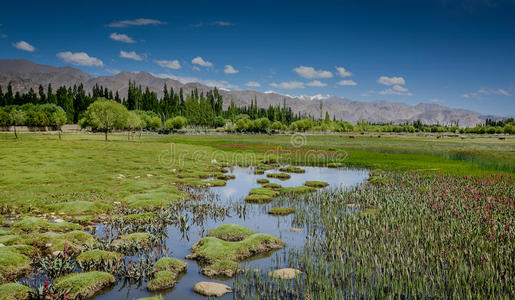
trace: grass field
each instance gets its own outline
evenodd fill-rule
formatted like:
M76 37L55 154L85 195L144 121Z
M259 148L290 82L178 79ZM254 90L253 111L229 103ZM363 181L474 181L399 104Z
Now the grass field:
M71 261L66 257L48 258L48 264L55 262L57 270L49 270L46 259L34 254L42 248L45 255L70 249L75 256L85 243L94 243L95 237L80 230L106 219L127 231L119 240L127 242L128 234L144 235L148 242L134 241L128 246L114 246L105 241L88 247L127 254L145 244L155 247L161 238L144 232L165 230L172 222L187 229L188 221L182 219L182 205L196 193L189 188L225 185L230 178L225 167L235 165L254 165L261 171L280 165L318 165L332 167L354 166L373 170L369 182L350 192L340 190L306 195L289 193L278 195L280 204L295 216L296 226L312 229L303 251L289 253L283 260L289 265L309 272L309 276L297 282L305 294L292 294L290 298L311 297L316 291L337 299L358 284L358 294L368 297L404 296L415 297L485 296L494 293L513 296L512 280L505 275L513 271L512 259L513 217L513 175L515 171L515 138L501 140L489 137L466 138L377 135L228 135L145 135L128 140L126 134L112 134L106 143L101 134L65 134L60 141L56 135L25 133L17 141L12 134L0 134L0 210L3 216L0 241L5 247L0 247L0 283L10 282L37 267L41 274L65 275L73 270L64 268ZM259 298L260 288L269 291L270 298L281 298L297 286L276 286L274 279L252 273L246 273L234 281L235 297L247 294ZM354 281L339 283L338 274L353 275L358 270ZM155 278L151 265L141 266L145 278ZM224 215L227 208L203 206L199 211L221 210ZM346 212L347 207L359 207L360 213L351 215ZM381 289L370 281L371 277L389 289ZM97 273L91 272L83 275L94 282ZM458 251L443 255L448 244ZM348 257L339 264L329 263L336 257L340 258ZM53 223L59 217L70 222ZM298 172L297 168L290 167L282 170ZM475 251L462 241L471 241ZM117 278L126 273L116 269ZM372 249L375 259L364 249ZM417 250L406 254L406 247ZM81 270L93 270L98 264ZM419 275L430 270L429 277ZM334 238L345 243L333 243ZM383 270L376 274L376 266ZM463 283L472 280L470 286Z
M515 170L515 139L499 140L491 137L469 139L404 136L358 136L354 138L336 135L307 135L298 137L301 142L295 143L290 136L248 135L163 136L148 135L128 141L126 135L111 135L110 141L104 143L102 135L88 134L67 134L59 141L55 135L23 134L20 140L15 140L11 134L1 134L0 139L0 203L6 213L14 206L24 212L34 208L45 209L56 209L55 203L88 200L94 199L106 202L130 200L128 195L145 194L140 198L158 200L162 193L179 194L170 183L202 184L201 178L216 174L218 170L210 163L215 158L219 163L236 164L258 164L261 160L271 157L277 157L277 153L294 163L325 163L337 161L350 166L389 170L410 170L457 175L482 176L498 173L514 174ZM311 150L317 150L330 156L323 156L321 160L307 154ZM69 205L62 210L73 210L73 205Z

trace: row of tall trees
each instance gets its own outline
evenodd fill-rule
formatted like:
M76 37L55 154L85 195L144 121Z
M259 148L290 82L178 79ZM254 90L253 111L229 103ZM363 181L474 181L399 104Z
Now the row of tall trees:
M192 90L189 94L185 94L182 88L177 91L164 85L163 90L163 95L160 99L155 92L149 90L148 87L144 89L133 81L129 81L127 98L121 98L118 91L114 92L103 86L95 85L90 93L86 93L84 86L80 84L68 88L61 86L55 91L50 83L46 88L40 85L37 94L32 88L26 93L14 92L10 82L5 93L0 85L0 106L32 104L54 104L63 108L66 113L68 122L77 123L82 117L88 106L98 98L105 98L122 104L129 110L151 111L164 121L176 116L183 116L188 119L189 124L196 126L219 127L225 125L224 118L234 121L237 115L246 114L252 120L267 118L272 122L277 121L287 124L308 116L299 114L295 115L290 107L286 107L286 103L275 106L271 105L267 108L259 108L257 99L252 99L250 105L237 107L232 99L227 111L223 109L224 99L217 88L207 92L200 92L196 89Z

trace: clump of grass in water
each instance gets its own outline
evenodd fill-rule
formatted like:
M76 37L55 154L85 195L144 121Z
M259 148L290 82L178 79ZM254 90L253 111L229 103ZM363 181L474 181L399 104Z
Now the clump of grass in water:
M304 249L293 249L275 256L277 267L287 266L301 270L305 275L290 281L281 281L267 276L267 269L260 272L248 270L234 281L234 298L301 299L313 298L340 299L349 297L370 298L468 298L513 297L513 291L515 266L511 261L515 246L512 242L515 217L514 202L515 188L513 177L500 175L482 178L387 172L379 176L388 180L388 185L369 183L350 190L325 190L288 200L297 210L293 223L308 230L308 237ZM357 204L360 208L359 214L347 208L349 204Z
M319 181L306 181L305 184L305 186L317 188L321 188L326 187L329 185L327 182Z
M273 208L268 211L268 214L273 215L279 216L283 216L295 213L295 208L289 207L276 207L278 208Z
M290 175L286 173L268 173L266 176L270 178L276 178L282 180L286 180L291 178L291 175Z
M280 172L293 173L305 173L305 169L299 168L301 167L291 166L286 166L288 167L283 167L279 169Z

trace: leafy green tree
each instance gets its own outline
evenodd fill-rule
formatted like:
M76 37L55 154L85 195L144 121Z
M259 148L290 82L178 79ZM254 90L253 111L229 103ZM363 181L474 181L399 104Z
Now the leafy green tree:
M96 101L89 105L85 113L85 124L90 126L94 129L105 133L105 140L108 141L108 133L114 129L121 129L125 128L128 116L128 111L123 105L113 100L108 100L104 98L98 98Z
M215 116L214 123L214 127L216 128L225 126L226 122L226 120L221 116L217 116L216 118Z
M165 124L165 128L171 130L178 130L182 128L186 125L187 121L186 118L185 118L181 116L178 116L171 119L166 120Z
M132 111L129 111L127 117L126 126L128 130L128 140L130 140L130 135L131 131L133 131L137 129L141 130L144 126L145 123L136 112Z
M26 114L22 110L14 109L10 112L10 122L14 127L14 132L16 139L18 139L17 130L17 126L24 124L24 123L26 119Z
M153 130L155 130L161 127L162 126L162 122L160 118L158 117L152 117L150 120L148 127Z
M277 131L283 130L282 129L283 125L282 124L280 121L277 121L273 122L271 126L272 130Z

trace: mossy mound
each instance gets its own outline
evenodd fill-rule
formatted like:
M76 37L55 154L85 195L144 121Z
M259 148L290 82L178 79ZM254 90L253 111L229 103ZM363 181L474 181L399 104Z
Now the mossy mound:
M37 248L36 248L33 246L21 244L16 244L18 245L14 245L5 247L1 247L1 249L8 250L10 250L24 255L28 257L32 257L35 254L37 254Z
M101 290L115 283L115 279L114 276L106 272L92 271L93 272L79 273L74 273L60 278L56 280L54 285L57 290L68 291L67 296L70 299L80 299L92 297Z
M274 197L279 195L279 192L275 190L267 188L261 187L257 188L255 188L249 191L249 195L259 194L260 195L267 195L271 197Z
M26 300L30 298L30 295L31 289L28 287L19 283L8 283L0 285L0 299L5 300Z
M237 274L240 269L240 267L238 263L230 260L222 260L224 261L219 261L212 264L201 269L201 273L206 276L211 277L221 276L228 277L232 277Z
M177 193L163 192L157 192L153 192L143 193L131 195L124 198L129 207L140 208L153 208L164 207L168 205L177 201L182 198L182 195L178 190Z
M20 243L22 239L22 238L20 235L12 233L9 234L0 236L0 244L6 245L7 246Z
M265 184L269 183L269 180L264 178L260 179L257 179L257 183L260 184Z
M287 207L277 207L279 208L274 208L270 210L269 210L268 214L273 215L279 216L283 216L295 213L295 208Z
M215 180L211 180L205 181L207 186L225 186L227 184L225 180L217 179L213 179Z
M121 254L117 252L106 251L98 249L94 249L96 250L92 250L86 251L77 256L76 260L79 262L84 263L99 263L103 261L105 262L112 261L118 261L124 258L125 257Z
M264 170L269 170L274 168L280 165L277 164L275 163L273 164L269 164L271 165L265 164L260 164L255 167L255 169Z
M246 197L245 198L245 202L255 204L261 204L271 202L273 199L274 198L267 195L257 194L252 194L254 195L249 195Z
M52 245L47 249L51 252L56 251L61 251L65 249L65 244L69 252L78 252L83 249L84 244L89 245L96 243L96 241L93 236L83 231L73 231L66 233L62 233L48 232L41 234L33 235L25 240L25 243L30 244L35 244L41 248L46 248L47 243L48 244Z
M282 188L282 186L276 183L268 183L264 185L263 186L263 187L269 189L278 190Z
M30 261L29 257L19 252L13 247L0 247L0 283L5 281L9 278L17 278L30 271Z
M299 168L301 167L291 166L286 166L288 167L283 167L278 170L282 172L293 173L305 173L305 169Z
M179 273L185 272L187 268L187 264L181 260L169 257L163 257L156 262L153 267L154 270L157 271L152 279L148 283L147 290L152 291L163 290L171 288L175 286L177 279Z
M317 188L323 188L328 186L329 184L327 182L319 181L306 181L305 184L305 186Z
M175 286L177 279L177 274L173 272L169 271L160 271L155 273L154 278L149 281L147 286L147 290L152 291L164 290L167 289L172 288Z
M286 180L291 178L291 175L286 173L268 173L266 176L270 178L274 178L282 180Z
M139 233L134 233L121 236L122 237L120 239L124 242L136 242L140 244L145 245L150 243L153 237L153 235L145 232L137 232Z
M185 272L187 269L187 265L184 261L174 258L168 257L164 257L156 261L156 262L153 267L155 271L168 271L173 272L178 274L179 273Z
M14 231L27 233L30 232L45 232L49 231L60 232L65 232L75 230L81 230L82 226L74 223L66 222L57 223L49 221L35 217L24 217L24 218L12 224L11 227Z
M312 187L304 186L299 186L297 187L284 187L280 190L281 194L291 194L296 195L309 193L316 192L316 189Z
M77 216L73 217L73 222L78 223L82 225L86 225L94 223L97 217L97 215L88 215L84 216Z
M231 180L236 178L236 176L235 175L225 174L221 174L216 177L216 178L220 180Z
M152 219L156 217L155 213L151 212L147 212L143 213L140 213L128 215L123 216L123 219L130 222L137 221L146 221Z
M112 210L114 208L110 205L97 201L72 201L70 202L66 202L49 205L48 208L55 212L59 213L63 213L67 215L80 215L95 214L106 213Z
M207 264L212 264L216 262L225 260L240 261L258 254L267 252L284 247L285 243L281 240L271 235L259 233L256 233L241 241L235 242L229 242L213 237L205 237L193 245L191 249L192 253L185 258L195 260Z
M263 175L265 170L261 169L255 169L253 173L253 174L258 175Z
M236 224L223 224L214 229L207 232L207 237L215 237L225 241L239 241L243 240L253 234L255 233L246 227Z

